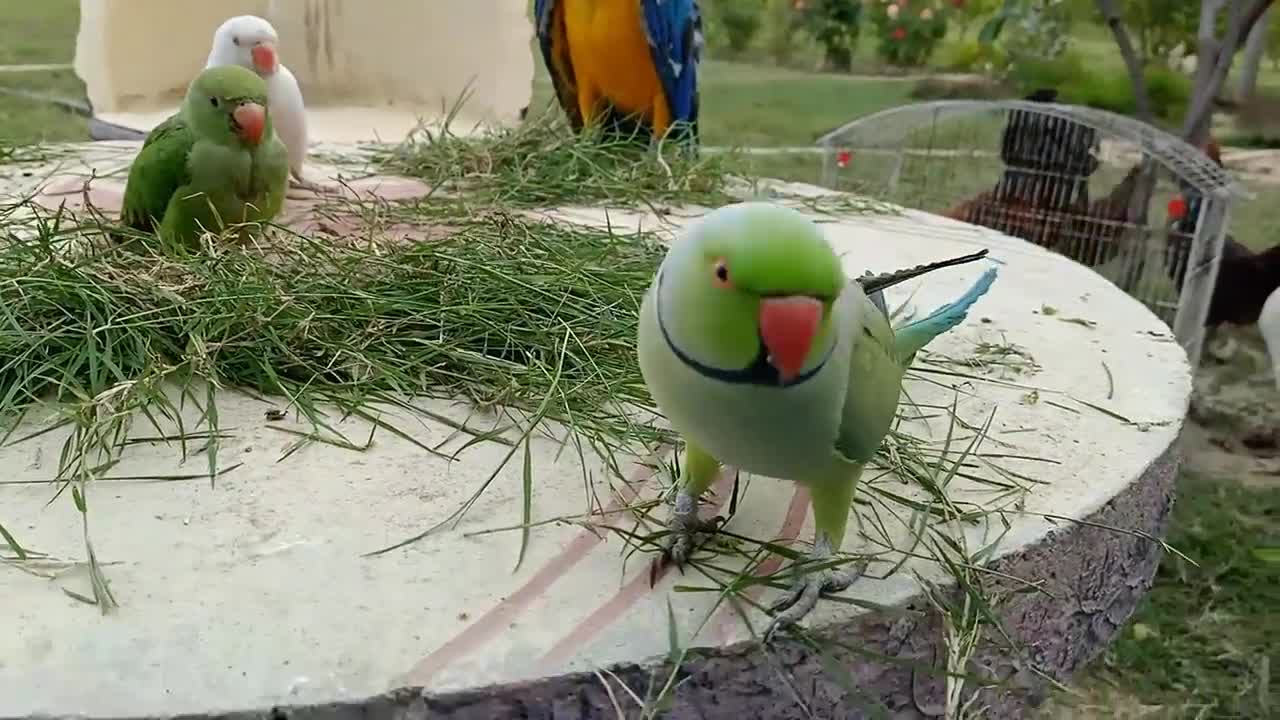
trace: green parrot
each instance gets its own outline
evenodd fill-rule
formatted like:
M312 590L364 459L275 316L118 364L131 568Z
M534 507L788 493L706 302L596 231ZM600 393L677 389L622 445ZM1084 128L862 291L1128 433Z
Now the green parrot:
M150 131L131 167L124 195L121 214L124 225L146 232L154 230L162 238L191 246L203 231L218 232L230 224L271 221L281 210L289 172L287 149L274 133L268 108L266 85L256 73L238 66L219 66L203 70L190 85L180 110Z
M642 303L638 333L638 356L643 377L657 405L686 444L674 508L669 521L670 539L659 565L671 560L682 566L694 549L697 534L716 531L723 519L701 520L697 514L698 501L725 463L746 472L795 481L807 487L816 524L810 561L830 560L843 544L856 484L894 422L904 375L918 350L959 323L995 280L996 268L989 268L963 297L925 317L893 329L890 324L882 290L939 268L979 260L987 251L883 275L866 275L850 282L836 254L814 222L793 209L761 202L745 202L716 209L691 227L671 247ZM793 589L769 609L774 616L765 635L767 641L780 626L796 623L816 605L820 594L844 590L862 573L865 564L850 572L827 568L800 574Z

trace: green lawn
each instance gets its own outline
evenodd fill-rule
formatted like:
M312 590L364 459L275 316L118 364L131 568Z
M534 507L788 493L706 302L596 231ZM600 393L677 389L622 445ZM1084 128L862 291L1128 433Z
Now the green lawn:
M74 52L79 13L77 0L41 0L33 3L5 2L3 12L3 20L0 24L0 64L54 63L71 62Z
M1280 660L1280 562L1263 560L1260 549L1280 546L1280 491L1246 487L1218 478L1186 474L1182 479L1170 542L1198 562L1198 567L1179 558L1166 558L1158 577L1158 591L1148 595L1134 620L1108 652L1098 670L1099 679L1140 688L1149 703L1181 708L1192 714L1205 709L1210 717L1264 718L1280 709L1273 694L1280 688L1267 687Z
M779 68L770 68L736 62L710 60L703 64L700 82L702 86L702 127L706 143L714 145L766 146L809 145L824 133L858 116L908 102L914 82L894 79L873 80ZM532 108L543 108L553 98L550 81L538 55Z
M73 59L78 20L78 0L39 0L39 2L5 2L0 17L0 65L70 63ZM0 94L0 142L18 144L87 140L87 125L84 119L73 115L57 107L36 101ZM0 73L0 89L15 89L74 99L84 98L83 85L72 71L44 71L29 73Z

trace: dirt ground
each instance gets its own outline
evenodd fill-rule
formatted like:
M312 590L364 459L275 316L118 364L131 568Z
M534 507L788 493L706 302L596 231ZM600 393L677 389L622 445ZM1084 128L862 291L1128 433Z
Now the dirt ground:
M1231 328L1223 327L1206 350L1201 367L1196 376L1190 416L1185 438L1185 461L1188 471L1254 485L1280 486L1280 396L1267 354L1256 328Z
M1222 155L1224 166L1242 181L1280 184L1280 150L1267 149L1223 148Z

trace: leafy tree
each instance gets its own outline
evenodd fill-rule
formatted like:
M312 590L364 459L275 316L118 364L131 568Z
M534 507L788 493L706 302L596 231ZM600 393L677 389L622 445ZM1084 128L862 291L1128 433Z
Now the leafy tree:
M791 60L795 52L799 33L803 28L803 15L793 7L794 0L767 0L764 44L769 55L778 63L785 64Z
M1124 0L1121 18L1126 27L1132 31L1137 40L1138 49L1145 63L1169 56L1179 44L1191 49L1195 45L1200 13L1196 3L1191 0Z
M1003 0L947 0L953 9L952 15L954 20L958 25L962 34L967 32L977 21L984 21L999 10Z
M1262 57L1266 51L1270 30L1272 10L1267 10L1262 16L1248 34L1242 54L1242 66L1240 74L1240 99L1246 103L1256 98L1258 79Z
M871 20L879 35L878 56L891 64L901 66L918 66L925 62L946 33L948 18L947 7L935 4L934 0L890 0L886 2L872 2L871 7Z
M724 34L728 50L735 55L741 55L748 49L759 31L763 21L764 4L762 0L718 0L711 9L718 21L718 25Z
M1182 131L1183 139L1194 145L1202 146L1207 137L1216 99L1221 91L1238 50L1243 46L1251 29L1271 6L1275 0L1200 0L1195 11L1197 15L1196 50L1198 62L1190 102L1184 117ZM1138 117L1148 122L1153 120L1152 106L1144 71L1145 59L1134 46L1129 26L1116 0L1095 0L1097 8L1114 37L1134 89ZM1030 3L1044 0L1004 0L1002 7L983 28L979 38L985 43L994 42L1011 20L1018 17Z
M1273 22L1268 23L1268 29L1266 39L1266 49L1265 54L1270 61L1273 69L1280 69L1280 22Z
M1042 61L1060 57L1066 50L1069 42L1072 17L1069 7L1064 0L1029 0L1012 7L1007 16L1005 49L1013 64L1030 59Z
M863 3L859 0L793 0L793 7L802 14L806 31L822 46L824 55L823 66L828 70L848 72L852 69L853 55L859 33Z

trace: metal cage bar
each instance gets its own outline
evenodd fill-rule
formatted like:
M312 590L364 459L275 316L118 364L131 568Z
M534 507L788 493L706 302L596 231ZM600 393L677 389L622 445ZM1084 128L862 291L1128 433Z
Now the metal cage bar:
M1192 363L1198 365L1232 203L1249 196L1232 176L1200 150L1158 128L1127 117L1091 108L1039 102L947 100L903 105L860 118L823 136L818 142L824 150L822 183L831 188L866 192L883 201L932 212L1019 237L1091 267L1144 304L1170 327ZM1192 206L1202 197L1202 205L1178 217L1158 206L1177 192ZM847 152L854 160L847 167L836 160Z
M1174 335L1187 353L1192 368L1198 366L1203 348L1206 321L1219 270L1229 219L1230 197L1223 191L1204 198L1187 262L1187 270L1179 295L1178 309L1173 324Z

